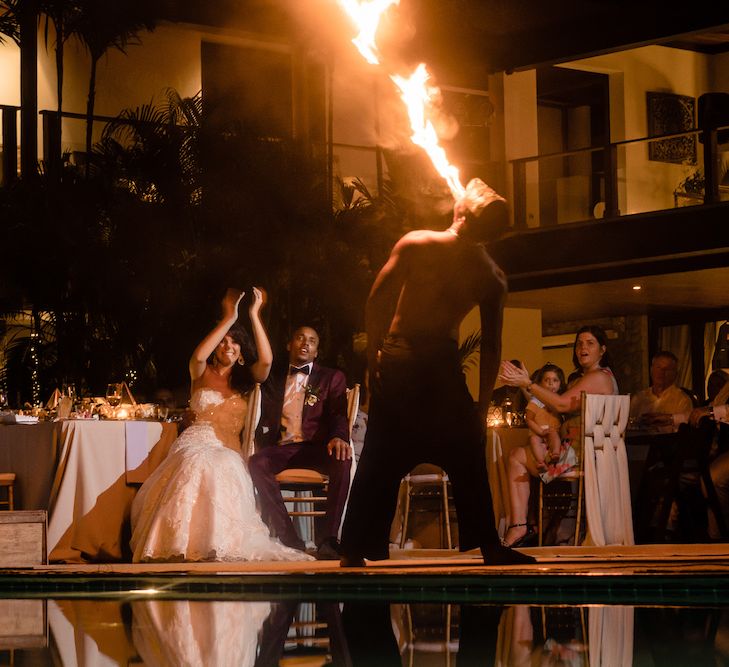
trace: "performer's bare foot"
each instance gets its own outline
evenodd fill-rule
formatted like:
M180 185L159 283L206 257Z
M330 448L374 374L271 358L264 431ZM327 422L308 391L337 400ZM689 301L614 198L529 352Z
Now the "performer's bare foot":
M521 565L534 564L537 562L535 558L524 554L516 550L498 544L496 545L482 547L481 550L485 565Z

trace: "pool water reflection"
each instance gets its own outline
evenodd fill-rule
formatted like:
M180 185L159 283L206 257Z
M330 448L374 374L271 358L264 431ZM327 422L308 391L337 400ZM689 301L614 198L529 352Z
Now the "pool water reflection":
M81 599L13 599L0 601L0 665L110 666L117 665L192 665L249 667L342 665L355 667L370 666L493 665L497 666L564 665L729 665L729 616L725 607L590 605L564 605L560 606L381 602L349 600L343 602L172 600L150 599L134 594L133 599L115 600Z

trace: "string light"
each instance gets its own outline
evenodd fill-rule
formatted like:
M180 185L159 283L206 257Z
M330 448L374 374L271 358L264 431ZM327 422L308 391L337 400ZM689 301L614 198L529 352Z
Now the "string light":
M31 331L30 338L31 382L31 402L34 407L40 404L40 395L41 391L39 379L39 357L37 347L37 341L40 335L35 331Z
M124 377L127 384L130 388L134 386L138 378L136 370L127 370Z

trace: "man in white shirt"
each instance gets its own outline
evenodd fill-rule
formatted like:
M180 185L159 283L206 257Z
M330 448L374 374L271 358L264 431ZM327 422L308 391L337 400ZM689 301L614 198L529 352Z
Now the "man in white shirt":
M637 421L639 425L665 433L675 432L680 424L686 422L693 406L691 400L687 394L675 384L677 375L678 359L671 351L658 351L651 360L650 372L651 386L632 396L630 410L630 417Z

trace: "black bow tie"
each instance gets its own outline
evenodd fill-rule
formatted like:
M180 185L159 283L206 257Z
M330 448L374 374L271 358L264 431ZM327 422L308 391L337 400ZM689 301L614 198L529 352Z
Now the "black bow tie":
M307 364L306 366L300 367L290 366L289 373L290 374L302 373L306 375L310 375L310 368Z

